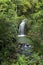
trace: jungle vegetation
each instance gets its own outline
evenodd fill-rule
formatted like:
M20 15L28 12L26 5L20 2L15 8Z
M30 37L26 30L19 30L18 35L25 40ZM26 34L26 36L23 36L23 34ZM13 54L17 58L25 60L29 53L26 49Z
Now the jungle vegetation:
M0 65L43 65L43 0L0 0ZM29 59L32 57L25 57L25 55L19 55L17 52L18 49L17 48L18 43L17 42L18 28L19 23L24 19L27 18L28 19L27 24L27 28L26 33L28 37L28 39L31 39L32 43L33 47L34 46L33 50L34 54L31 56L35 58L33 60Z

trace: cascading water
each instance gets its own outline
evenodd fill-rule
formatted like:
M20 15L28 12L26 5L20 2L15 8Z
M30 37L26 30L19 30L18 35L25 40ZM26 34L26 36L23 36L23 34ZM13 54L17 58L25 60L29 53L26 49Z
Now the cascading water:
M19 29L19 33L18 37L25 36L25 26L27 19L26 19L22 20L22 22L20 24Z
M19 26L19 30L18 39L19 46L18 44L19 52L18 50L19 53L28 55L31 54L31 46L28 41L29 41L26 35L25 34L25 27L27 19L26 19L22 20L22 21Z

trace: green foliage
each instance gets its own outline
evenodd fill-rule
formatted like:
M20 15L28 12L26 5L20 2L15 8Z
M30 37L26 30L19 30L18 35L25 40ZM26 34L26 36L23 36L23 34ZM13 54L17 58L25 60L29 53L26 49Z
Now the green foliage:
M43 64L43 60L41 60L40 55L39 57L38 53L34 53L33 55L29 57L28 55L27 57L23 55L19 55L16 63L12 63L12 65L29 65L27 64L32 65L38 65L36 64L41 65Z
M15 3L12 2L11 0L0 0L0 62L6 61L5 60L8 60L11 59L11 57L14 58L16 57L15 55L17 54L15 53L15 45L14 44L16 43L16 35L17 35L17 24L16 24L17 20L16 19L17 19L17 15L15 10ZM14 54L12 55L12 54ZM14 56L13 56L14 55ZM14 57L15 56L15 57Z
M1 64L4 65L12 65L10 64L15 65L26 65L30 64L31 65L35 65L37 61L38 62L40 63L37 65L43 65L43 58L42 60L43 56L43 0L0 0L0 54ZM17 49L16 44L17 46L17 40L16 42L18 31L18 27L19 23L23 20L22 19L26 18L29 19L28 20L26 24L27 24L27 28L26 33L28 37L28 39L31 39L33 47L34 47L33 52L34 52L36 53L31 56L34 57L35 60L30 60L30 58L29 56L27 60L26 58L28 57L22 56L19 55L17 60L16 56L17 54L16 53ZM16 63L12 61L16 58ZM42 56L42 58L40 58L41 54ZM40 56L38 55L39 53L40 55Z

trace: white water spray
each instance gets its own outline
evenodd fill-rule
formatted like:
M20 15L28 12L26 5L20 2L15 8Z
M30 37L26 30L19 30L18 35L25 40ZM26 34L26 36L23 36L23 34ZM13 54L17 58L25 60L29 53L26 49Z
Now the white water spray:
M25 26L27 19L26 19L22 20L22 22L20 24L19 29L19 33L18 37L22 37L25 36Z

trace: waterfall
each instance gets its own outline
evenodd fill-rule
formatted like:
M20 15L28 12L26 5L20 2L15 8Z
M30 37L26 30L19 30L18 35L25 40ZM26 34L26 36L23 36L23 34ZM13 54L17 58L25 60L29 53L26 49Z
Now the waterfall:
M25 26L27 19L26 19L22 20L22 21L19 26L19 35L17 36L25 36Z
M30 46L31 43L29 39L28 39L26 34L25 36L25 27L27 19L23 19L25 20L22 20L21 24L20 22L18 33L19 31L17 41L19 44L18 45L18 49L19 47L18 53L22 54L27 55L27 56L33 54L31 52L32 48L31 44Z

